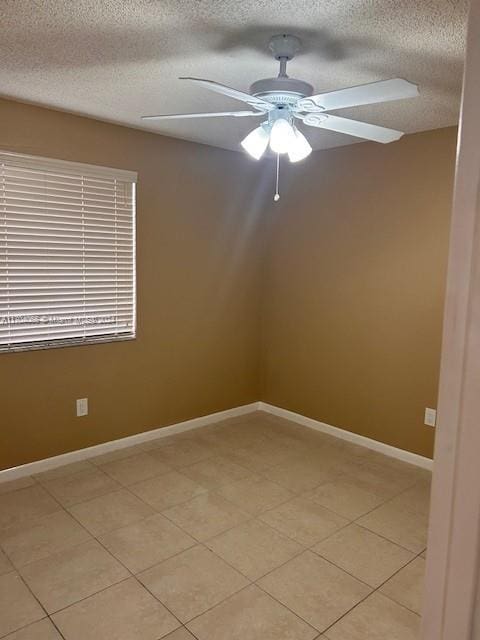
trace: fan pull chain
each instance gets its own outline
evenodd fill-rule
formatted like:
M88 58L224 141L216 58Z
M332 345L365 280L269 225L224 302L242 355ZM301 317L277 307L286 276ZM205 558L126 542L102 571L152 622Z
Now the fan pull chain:
M279 201L280 197L279 190L279 179L280 159L280 154L277 153L276 166L276 188L273 200L275 202Z

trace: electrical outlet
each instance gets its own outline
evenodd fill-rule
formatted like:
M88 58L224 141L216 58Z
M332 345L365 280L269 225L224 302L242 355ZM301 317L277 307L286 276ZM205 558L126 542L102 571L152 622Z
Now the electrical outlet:
M424 424L428 426L435 427L436 425L436 415L437 413L435 409L430 408L426 408L425 411Z
M84 398L80 399L76 399L76 413L77 417L85 416L88 415L88 398Z

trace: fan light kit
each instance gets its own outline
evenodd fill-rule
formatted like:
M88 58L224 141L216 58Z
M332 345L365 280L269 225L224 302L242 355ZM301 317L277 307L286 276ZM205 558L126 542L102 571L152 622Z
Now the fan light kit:
M259 117L265 120L241 141L241 145L250 156L257 160L263 156L269 147L276 156L277 166L277 187L274 201L279 200L278 187L280 155L287 155L291 163L301 161L311 153L312 148L306 137L297 127L297 122L313 127L341 133L371 141L386 143L398 140L404 132L333 115L328 111L413 97L418 95L418 86L401 78L375 82L319 94L313 94L314 88L307 82L289 77L286 72L287 64L300 49L301 42L296 36L284 34L271 37L269 48L280 65L278 77L255 81L250 87L249 94L213 81L189 77L180 78L197 84L207 89L247 103L251 110L221 112L143 116L144 120L160 120L215 117Z

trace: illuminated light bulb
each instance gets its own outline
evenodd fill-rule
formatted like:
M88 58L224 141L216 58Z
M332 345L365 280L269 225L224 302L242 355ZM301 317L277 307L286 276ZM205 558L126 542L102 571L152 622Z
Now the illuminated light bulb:
M273 152L280 154L287 153L292 145L295 144L295 133L291 124L285 118L278 118L273 124L270 135L270 147Z
M312 152L312 148L305 136L297 129L295 129L294 134L295 135L294 142L289 146L288 153L289 158L290 162L296 162L300 161L304 159Z
M268 145L270 136L268 131L264 126L259 126L248 134L241 143L241 146L246 150L249 155L258 160L262 157Z

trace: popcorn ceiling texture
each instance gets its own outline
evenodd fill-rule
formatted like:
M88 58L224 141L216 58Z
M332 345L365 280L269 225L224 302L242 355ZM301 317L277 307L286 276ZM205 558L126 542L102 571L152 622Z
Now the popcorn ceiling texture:
M177 76L190 75L212 79L246 90L254 80L275 75L278 67L265 48L271 34L289 31L303 38L304 52L289 65L289 74L312 83L319 92L399 76L420 84L421 98L344 110L342 115L400 129L409 133L457 124L460 99L467 1L463 0L332 0L321 2L309 0L212 0L74 0L2 0L0 7L0 95L229 149L238 149L239 139L255 126L257 119L231 119L145 124L139 119L142 114L220 110L242 104L179 81ZM309 138L316 149L353 143L354 139L343 135L308 129Z

